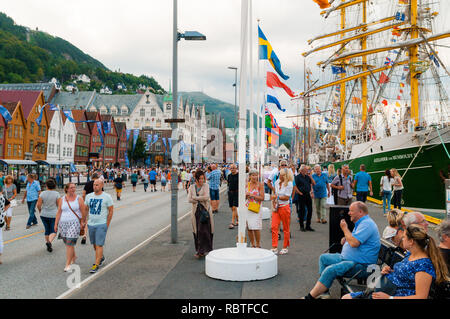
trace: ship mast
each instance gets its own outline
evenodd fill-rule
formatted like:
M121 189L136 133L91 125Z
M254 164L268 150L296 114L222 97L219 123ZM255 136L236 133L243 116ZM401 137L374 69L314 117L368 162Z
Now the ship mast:
M419 45L412 45L409 51L410 66L411 104L411 119L414 120L415 126L419 126L419 79L418 79L415 67L414 67L418 61L418 53ZM411 39L417 39L419 36L419 32L417 24L418 4L418 0L410 0L410 9Z
M340 84L340 119L341 123L340 128L340 132L339 136L340 136L341 145L345 146L346 144L346 130L345 111L346 93L345 89L346 87L346 83L344 82ZM343 7L340 14L341 16L341 30L345 30L345 7ZM340 74L341 79L345 78L346 74L342 71ZM343 68L345 68L345 61L342 61L341 65L339 65ZM345 37L342 33L341 38ZM341 1L344 2L344 0Z
M366 126L367 116L367 103L368 99L367 82L367 76L363 76L361 79L362 95L362 122L365 127L368 127ZM363 24L367 24L367 3L363 1L362 5L363 5L362 19ZM364 73L368 70L367 65L367 56L363 56L362 59L362 69ZM366 51L367 47L367 38L366 36L362 38L361 43L361 49Z

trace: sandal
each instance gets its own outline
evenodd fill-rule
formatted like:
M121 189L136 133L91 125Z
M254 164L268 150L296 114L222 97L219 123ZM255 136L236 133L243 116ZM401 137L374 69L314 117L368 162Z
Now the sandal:
M235 225L231 223L228 228L229 229L234 229Z
M193 256L198 259L200 258L200 255L197 253Z
M322 224L326 224L328 222L324 219L320 222L322 222Z

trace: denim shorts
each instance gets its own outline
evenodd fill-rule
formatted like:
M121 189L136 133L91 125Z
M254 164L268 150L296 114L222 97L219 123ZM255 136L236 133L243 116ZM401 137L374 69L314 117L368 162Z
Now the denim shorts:
M41 215L41 219L45 229L45 236L49 236L50 234L55 233L54 227L55 225L55 218L42 217Z
M107 228L107 224L102 224L100 225L96 225L94 226L88 225L89 236L91 244L93 245L100 246L104 246L105 241L108 227Z
M210 200L217 200L218 202L219 198L219 190L216 190L210 189Z

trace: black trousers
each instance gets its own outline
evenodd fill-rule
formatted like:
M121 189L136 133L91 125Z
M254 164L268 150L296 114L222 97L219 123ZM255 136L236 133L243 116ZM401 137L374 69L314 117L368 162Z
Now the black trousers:
M392 203L394 207L394 208L401 209L402 191L403 190L395 190L393 194Z
M311 223L312 213L312 201L311 197L309 193L303 193L303 195L299 195L298 197L298 201L296 206L297 208L297 214L299 219L300 227L304 227L305 214L307 214L306 217L306 228L310 227Z

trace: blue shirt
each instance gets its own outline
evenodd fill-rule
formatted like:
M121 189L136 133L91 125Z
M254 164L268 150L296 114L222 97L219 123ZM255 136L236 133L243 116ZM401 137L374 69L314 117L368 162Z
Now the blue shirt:
M32 181L34 182L30 184L28 181L26 188L27 194L27 199L26 197L27 202L36 201L37 201L39 196L39 192L41 191L40 184L38 181Z
M151 181L155 181L156 179L157 174L156 171L150 171L149 174L149 178Z
M355 224L355 226L352 232L352 236L360 242L359 246L355 248L351 247L349 243L345 242L342 250L341 255L344 260L350 260L362 264L375 264L377 261L380 248L380 239L377 224L367 215L359 219Z
M367 173L364 171L360 171L355 175L354 179L356 182L356 191L359 192L368 192L369 190L369 181L371 181L371 176Z
M328 196L328 192L327 187L328 179L327 175L322 173L319 177L315 172L312 176L316 184L313 187L314 197L317 198L327 198Z
M207 178L209 181L209 183L210 189L215 190L219 190L220 184L221 174L220 170L217 169L213 171L207 176Z

